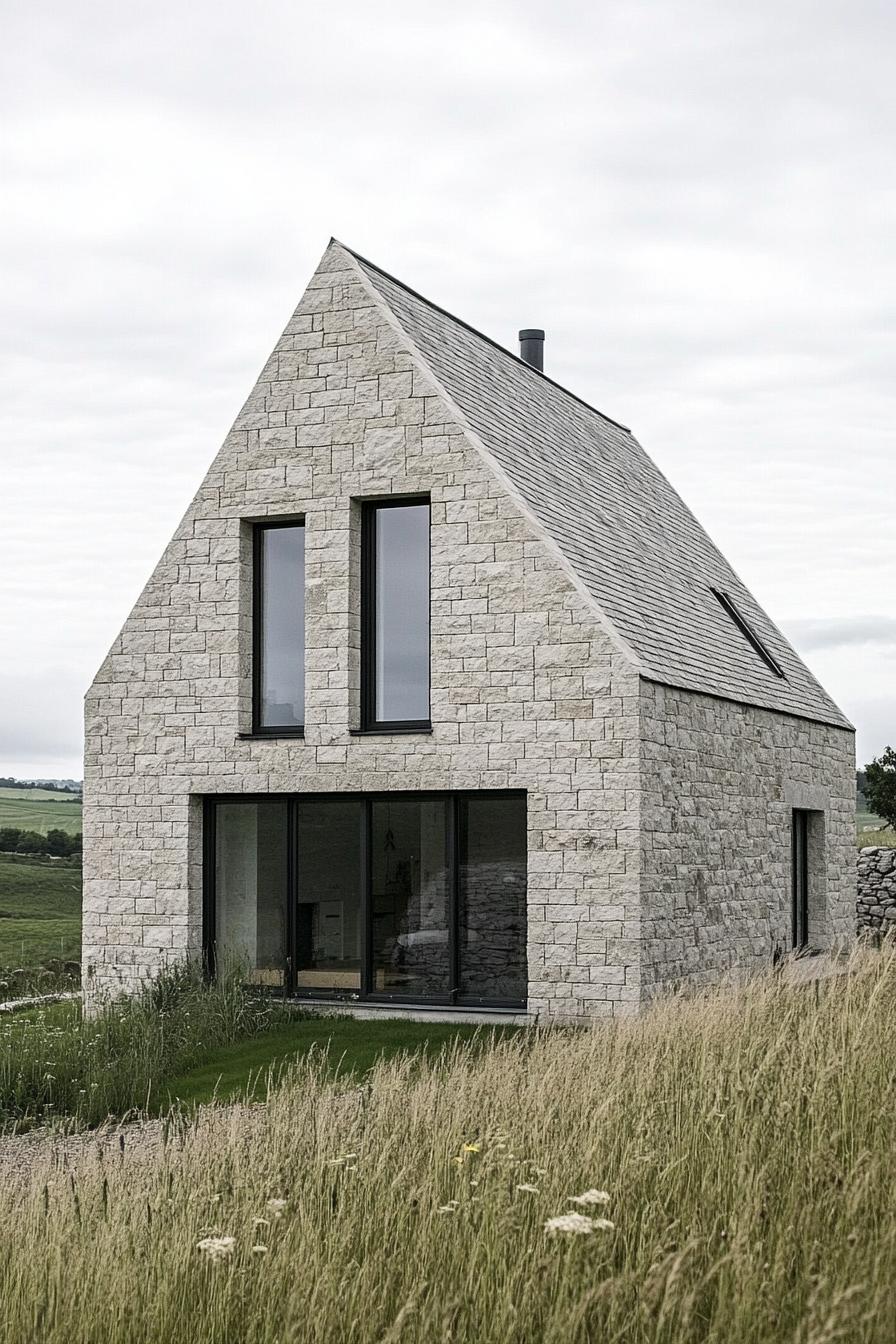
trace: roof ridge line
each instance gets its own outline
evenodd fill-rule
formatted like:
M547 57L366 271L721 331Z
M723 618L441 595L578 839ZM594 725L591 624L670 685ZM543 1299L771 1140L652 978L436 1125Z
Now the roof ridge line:
M650 679L652 671L622 634L581 578L557 541L528 504L515 484L469 423L467 417L433 370L385 298L358 266L358 273L364 285L371 293L404 343L412 359L429 380L454 417L460 428L508 493L516 506L548 547L565 575L608 637L636 674ZM363 260L336 239L331 237L330 243L346 252L356 264Z
M566 395L622 432L632 436L631 429L586 401L580 396L552 378L542 370L537 369L494 339L427 297L381 267L332 236L329 243L339 246L361 264L368 267L415 298L501 352Z

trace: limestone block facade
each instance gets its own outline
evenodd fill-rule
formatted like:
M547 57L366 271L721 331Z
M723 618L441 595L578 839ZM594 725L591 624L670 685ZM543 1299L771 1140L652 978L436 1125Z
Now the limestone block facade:
M791 809L813 813L811 941L825 945L850 932L854 906L852 732L841 718L829 723L661 684L591 593L571 556L494 455L348 249L332 244L86 697L83 976L90 1001L133 990L172 959L202 955L204 914L203 799L230 796L525 790L527 1011L531 1017L577 1020L625 1012L668 983L705 984L735 967L756 969L789 946ZM426 495L431 507L431 732L361 735L360 508L363 500ZM252 526L274 518L305 520L305 737L264 739L253 736Z

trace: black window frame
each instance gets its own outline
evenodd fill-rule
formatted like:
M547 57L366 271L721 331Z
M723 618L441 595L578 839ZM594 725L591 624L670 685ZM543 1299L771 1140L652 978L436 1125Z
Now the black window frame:
M764 643L756 633L739 610L729 593L711 586L710 590L738 629L765 664L778 678L786 680L786 673Z
M361 732L373 733L431 731L432 657L431 497L425 494L361 500L361 685L360 708ZM429 541L427 559L429 584L428 641L428 697L431 712L425 719L379 720L376 714L377 691L376 662L376 518L381 509L421 506L426 505L429 510Z
M809 916L810 912L810 869L809 856L811 813L808 809L794 808L792 812L791 831L791 949L798 954L807 950L810 944Z
M216 805L272 801L287 801L287 875L286 950L283 987L254 987L260 994L272 994L303 1001L359 1002L374 1005L401 1004L435 1008L518 1010L526 1008L527 994L520 998L494 998L460 993L460 856L462 852L465 809L458 805L463 799L488 797L520 800L527 816L527 793L523 789L438 791L319 792L295 794L212 794L203 798L203 962L207 976L214 979L216 964L215 950L216 922ZM446 801L449 936L448 940L449 990L445 995L424 996L377 992L373 989L372 853L371 844L373 802L395 800ZM295 908L299 891L298 810L303 802L324 802L336 799L358 801L361 835L359 874L360 891L361 955L360 989L325 990L296 985L297 934ZM528 951L528 842L526 848L526 905L523 934L527 992L529 980Z
M263 562L263 537L266 532L286 528L306 528L304 516L257 521L252 524L252 717L251 736L266 738L287 738L300 739L304 737L305 723L305 704L303 703L303 721L301 725L263 725L261 716L262 696ZM303 658L308 651L303 628Z

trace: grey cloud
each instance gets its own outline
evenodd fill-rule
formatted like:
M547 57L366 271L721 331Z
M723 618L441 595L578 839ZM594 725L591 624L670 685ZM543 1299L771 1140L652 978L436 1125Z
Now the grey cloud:
M868 615L851 617L794 619L786 622L785 629L789 636L800 649L807 651L825 649L879 646L896 649L896 617Z
M735 7L714 0L478 3L312 6L267 0L251 14L207 0L135 8L104 0L82 6L54 1L7 8L0 58L0 163L6 207L0 214L0 619L7 665L60 668L58 737L73 747L80 738L80 697L249 390L331 232L512 348L520 325L546 326L548 371L632 427L773 615L846 623L896 589L889 483L896 395L894 140L896 8L882 0L762 0ZM810 628L802 645L851 715L854 689L895 702L891 662L854 638L833 646ZM15 693L25 737L46 742L39 703Z

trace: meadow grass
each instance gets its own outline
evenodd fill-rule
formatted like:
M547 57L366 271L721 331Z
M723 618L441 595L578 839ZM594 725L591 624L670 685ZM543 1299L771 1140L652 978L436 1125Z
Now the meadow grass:
M878 846L891 848L896 847L896 830L887 827L874 831L860 831L857 836L857 845L859 849L868 846Z
M737 991L660 1003L638 1019L584 1029L527 1033L480 1048L461 1042L424 1068L410 1056L380 1063L361 1088L345 1088L315 1051L298 1062L264 1107L207 1108L192 1124L171 1120L162 1149L147 1158L128 1140L122 1153L88 1156L70 1173L48 1163L20 1188L0 1185L0 1292L6 1341L97 1344L125 1340L189 1341L193 1344L429 1344L437 1342L700 1344L892 1344L896 1274L896 951L857 953L849 973L800 987L775 974ZM591 1221L589 1232L547 1234L548 1220L573 1212ZM593 1204L570 1200L593 1189Z
M0 1120L19 1129L62 1117L77 1125L94 1125L108 1118L167 1105L166 1081L208 1060L216 1051L237 1041L259 1036L292 1020L294 1014L281 1001L246 994L237 973L220 976L212 985L204 981L198 968L185 962L164 973L138 996L113 1002L92 1018L83 1018L79 1001L52 1005L0 1017Z

